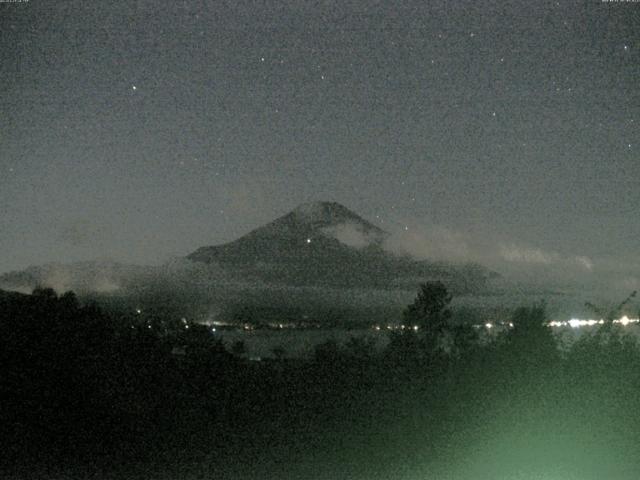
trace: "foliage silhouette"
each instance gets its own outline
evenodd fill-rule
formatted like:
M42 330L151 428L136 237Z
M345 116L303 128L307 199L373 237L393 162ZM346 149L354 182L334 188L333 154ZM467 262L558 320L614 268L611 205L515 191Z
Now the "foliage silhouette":
M425 335L437 337L448 327L448 322L451 317L451 311L449 307L452 297L447 290L446 286L440 281L422 283L416 298L412 304L407 307L403 313L403 317L405 325L412 326L417 325Z
M367 338L354 337L343 344L331 340L317 346L314 358L279 361L247 362L227 351L218 334L201 325L164 330L140 316L102 312L97 306L84 305L72 294L60 295L41 289L31 295L0 293L0 359L2 363L0 425L4 441L3 458L30 468L37 463L99 465L110 473L114 465L158 467L165 476L185 477L172 469L180 465L203 465L202 477L244 478L240 459L248 459L260 466L281 464L291 468L291 453L314 464L333 465L348 476L357 468L363 478L397 478L398 468L442 462L467 466L477 456L483 460L475 478L493 478L481 468L490 467L494 448L508 449L510 462L527 458L500 436L511 429L526 442L538 465L554 463L550 451L567 448L564 439L578 443L588 451L602 452L610 441L620 450L640 443L640 420L630 406L640 401L640 355L637 342L616 324L608 337L585 334L561 354L542 304L515 310L510 320L514 326L486 344L477 343L474 329L467 325L449 325L449 297L440 287L435 309L423 308L426 329L449 341L450 355L430 354L422 330L393 333L390 347L379 351ZM536 443L539 437L554 448L545 450ZM592 439L580 437L584 425ZM174 346L185 347L176 355ZM626 458L634 459L631 447ZM414 306L409 315L422 310Z

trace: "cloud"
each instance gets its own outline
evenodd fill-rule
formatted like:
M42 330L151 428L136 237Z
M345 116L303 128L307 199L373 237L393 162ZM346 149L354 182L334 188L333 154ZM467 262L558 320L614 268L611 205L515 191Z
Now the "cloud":
M577 267L583 270L592 271L595 263L588 257L580 255L561 255L560 253L552 251L545 251L540 248L521 246L512 243L510 244L501 244L499 247L499 254L502 259L508 262L536 265L552 265L565 268L570 267Z
M388 237L384 243L384 247L387 251L400 255L407 255L418 260L425 260L476 261L480 254L473 249L463 234L441 226L434 226L430 228L411 226L406 226Z
M574 257L575 261L580 265L584 266L587 270L592 270L594 266L594 265L593 261L589 258L585 256L578 256Z
M522 247L512 244L508 245L501 245L499 249L500 255L503 259L509 262L537 264L542 264L546 265L558 260L558 255L556 254L547 253L539 249L535 248Z
M88 291L102 293L110 293L116 291L120 288L118 282L118 272L115 271L114 267L107 263L95 262L73 264L63 265L52 264L43 268L40 277L40 285L50 287L60 293L71 290L83 292Z
M383 245L386 250L398 255L406 255L418 260L427 260L460 263L472 262L481 264L503 275L506 280L528 285L561 286L574 285L582 287L596 282L604 271L600 261L596 261L580 252L563 252L542 248L492 233L483 232L480 236L439 225L422 225L415 223L405 222L386 239Z
M363 248L369 245L375 241L374 237L366 233L359 225L352 223L345 223L334 226L328 227L322 230L324 233L336 239L345 245L356 248Z
M408 256L418 260L476 261L482 256L471 247L464 234L449 229L441 226L433 226L429 228L416 226L400 228L395 232L385 237L364 230L361 225L354 223L342 223L342 224L325 228L323 232L348 246L356 248L363 248L375 243L381 242L382 247L388 252L402 256Z

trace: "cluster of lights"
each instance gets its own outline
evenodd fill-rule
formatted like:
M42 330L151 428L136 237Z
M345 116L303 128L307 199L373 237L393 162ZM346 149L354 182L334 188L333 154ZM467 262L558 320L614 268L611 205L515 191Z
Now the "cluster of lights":
M514 326L512 322L500 323L496 323L488 322L484 324L479 324L473 325L474 328L479 329L484 328L488 330L490 330L497 327L502 327L513 328L513 325Z
M598 320L590 319L579 319L573 318L566 321L552 321L547 324L551 327L557 328L564 327L579 328L588 326L603 325L606 321L602 319ZM634 319L624 316L623 317L613 320L612 323L624 326L631 324L640 323L640 319ZM489 331L498 325L489 322L482 325L475 325L474 328L485 328ZM513 328L514 326L513 322L509 322L501 325L504 327Z
M566 321L552 321L547 324L555 328L565 327L578 328L588 326L603 325L606 321L602 319L598 320L590 319L585 320L572 318ZM372 327L375 331L390 330L388 331L401 330L407 330L419 331L419 325L389 324L385 326L375 325ZM474 325L475 328L484 328L491 331L494 327L513 328L514 324L511 322L497 324L488 322L480 325ZM640 323L640 318L630 318L626 315L618 319L615 319L611 322L625 326L632 324ZM253 326L249 324L243 324L242 330L249 331L253 330ZM185 329L190 328L185 317L181 319ZM283 329L288 326L280 323L273 325L279 329ZM221 322L213 322L214 325L226 325ZM214 327L210 330L215 333L217 329ZM138 309L136 313L142 313ZM150 324L147 328L151 328Z
M602 319L598 320L590 319L585 320L579 319L574 318L567 321L555 321L549 322L549 326L554 327L565 327L578 328L588 326L603 325L606 321ZM615 324L619 324L625 326L632 324L639 323L640 319L631 319L626 316L624 316L619 319L614 319L613 322Z
M395 324L388 324L386 327L387 330L409 330L418 331L420 326L416 325L411 326L402 324L399 325ZM383 330L381 329L384 328L378 325L376 325L372 328L377 331Z

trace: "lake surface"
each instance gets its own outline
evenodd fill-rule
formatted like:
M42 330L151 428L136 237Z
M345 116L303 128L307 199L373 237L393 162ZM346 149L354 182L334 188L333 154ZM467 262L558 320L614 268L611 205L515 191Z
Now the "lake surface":
M312 358L316 346L328 341L334 341L339 345L343 345L353 337L365 339L372 342L377 351L381 351L389 344L389 329L383 326L378 330L373 328L339 329L265 329L249 330L235 329L223 330L217 329L213 334L220 338L229 349L235 341L244 341L248 358L274 358L273 349L282 347L286 358ZM569 346L582 335L595 331L600 325L587 323L583 324L568 321L563 324L555 324L552 328L558 339L565 347ZM487 341L494 337L508 326L482 325L477 325L481 340ZM630 322L616 325L623 332L632 334L640 339L640 326L635 318Z
M389 343L389 337L386 332L363 328L354 330L338 329L293 329L273 330L269 329L249 330L228 330L216 331L214 334L223 340L224 344L229 348L235 341L244 341L248 358L273 358L273 348L283 347L285 356L291 358L308 358L313 356L315 347L327 341L334 341L339 345L343 345L352 337L365 338L374 342L377 349L381 350Z

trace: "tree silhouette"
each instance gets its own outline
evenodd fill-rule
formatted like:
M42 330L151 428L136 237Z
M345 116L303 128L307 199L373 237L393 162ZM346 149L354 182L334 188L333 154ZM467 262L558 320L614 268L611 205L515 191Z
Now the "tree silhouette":
M389 344L386 350L386 359L395 364L408 366L430 362L438 352L442 353L449 338L444 338L451 335L449 321L452 315L449 307L452 297L443 283L438 280L421 284L417 295L413 303L406 308L403 313L403 319L404 329L390 332Z
M444 284L440 281L422 283L420 289L416 298L413 303L407 307L403 314L405 324L416 325L422 330L428 333L439 334L443 332L448 326L448 322L451 317L451 312L449 308L452 298Z
M48 301L52 301L58 298L57 294L54 289L46 287L37 286L32 292L32 296L37 299L40 299Z
M537 368L542 368L560 359L556 340L547 322L546 306L543 302L529 307L520 307L515 310L512 317L513 328L507 331L505 335L508 356L523 367L528 365Z
M240 357L245 355L247 352L246 346L244 341L241 340L237 340L232 344L231 349L232 353L236 356Z
M616 306L613 308L608 309L599 307L590 302L585 302L585 306L597 315L605 322L605 325L611 325L615 319L620 316L627 305L633 301L637 294L637 291L634 291Z
M421 284L417 296L412 304L407 307L403 313L404 324L410 328L417 326L428 350L433 351L438 348L442 335L449 327L448 323L451 317L451 311L449 307L452 297L447 290L446 286L440 281L434 281Z
M314 351L314 358L316 362L323 364L329 364L336 363L341 356L340 348L337 343L334 339L329 339L324 342L316 345Z
M279 345L271 349L271 351L274 356L277 360L282 360L285 358L286 352L285 348L283 346Z

